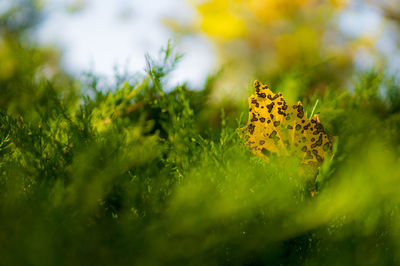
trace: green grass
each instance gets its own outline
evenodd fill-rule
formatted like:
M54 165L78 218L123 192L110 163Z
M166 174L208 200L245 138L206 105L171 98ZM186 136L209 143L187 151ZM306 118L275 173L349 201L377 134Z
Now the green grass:
M354 80L354 93L347 88L332 88L319 95L313 94L302 100L308 113L318 113L329 134L337 137L334 157L326 160L319 170L315 184L311 186L314 176L300 171L298 162L293 158L273 158L267 163L251 154L242 143L237 130L247 123L247 98L238 104L230 102L219 105L212 102L209 97L215 90L214 77L210 77L202 90L194 91L184 85L165 90L165 81L179 57L167 46L160 61L148 58L147 75L130 78L120 76L115 85L104 89L96 77L89 75L76 99L69 96L74 87L61 87L50 81L32 82L31 86L41 88L36 104L22 104L18 96L3 104L0 116L0 265L7 265L318 265L394 265L400 263L400 161L400 87L397 79L381 73L364 73ZM310 197L311 188L316 189L316 197Z

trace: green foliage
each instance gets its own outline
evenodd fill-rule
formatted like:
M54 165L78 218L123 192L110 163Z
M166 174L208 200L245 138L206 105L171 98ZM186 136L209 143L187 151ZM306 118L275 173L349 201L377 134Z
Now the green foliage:
M292 158L272 158L270 164L252 155L242 144L236 129L244 125L245 117L220 110L209 111L216 106L210 104L209 96L213 89L212 78L204 90L192 91L184 85L165 90L165 79L178 58L168 44L160 61L148 57L147 75L120 83L115 87L104 90L95 76L89 76L79 106L56 93L70 88L54 88L51 83L39 83L46 104L34 108L38 119L26 120L24 114L3 110L0 114L0 255L3 265L62 265L81 264L122 265L130 264L147 265L173 264L216 265L302 264L311 265L388 265L398 263L400 222L398 187L400 182L399 170L399 90L396 79L372 73L361 75L353 92L335 90L326 92L323 97L303 99L309 112L319 113L330 134L337 135L335 157L326 159L316 178L299 168L298 162ZM214 128L210 122L214 113L220 113L219 125ZM310 195L310 189L317 190L314 199Z
M192 91L185 85L166 87L167 79L180 57L169 43L158 59L147 56L147 73L133 78L117 77L115 85L105 88L97 77L89 74L78 92L77 83L61 71L50 77L43 74L43 68L49 61L48 50L23 42L23 34L33 22L17 21L13 12L1 14L0 60L9 64L0 75L0 264L9 265L164 265L281 265L294 264L317 265L391 265L399 263L400 239L399 187L400 119L400 89L397 78L380 73L364 73L355 81L353 93L347 88L334 88L312 95L303 94L309 83L300 73L286 75L279 86L292 101L302 100L307 114L318 113L328 132L336 137L334 157L325 159L316 176L300 166L294 158L273 158L269 164L252 155L241 142L237 129L247 122L247 98L241 103L215 103L210 98L216 86L211 76L202 90ZM31 1L25 1L34 15L40 15ZM315 190L315 196L311 198L310 190Z

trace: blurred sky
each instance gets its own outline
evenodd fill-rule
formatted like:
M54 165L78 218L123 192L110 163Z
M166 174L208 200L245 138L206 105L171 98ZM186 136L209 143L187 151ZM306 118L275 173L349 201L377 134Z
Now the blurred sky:
M63 50L63 63L67 70L73 74L79 74L84 71L91 71L105 76L112 77L116 66L122 71L127 69L133 72L143 70L145 65L144 56L146 52L156 56L160 48L166 45L169 39L174 40L172 32L165 27L161 21L163 17L173 17L184 22L190 22L196 15L195 10L187 5L184 0L90 0L83 1L68 0L48 0L45 6L46 18L38 29L37 34L41 43L50 44L55 44ZM204 36L192 36L188 38L181 38L177 44L177 50L185 55L171 78L171 82L182 82L187 81L195 87L201 86L214 65L214 51L212 46ZM67 12L70 8L75 12Z
M154 55L167 43L168 39L174 39L173 33L164 26L161 21L163 17L172 17L189 24L197 16L196 11L188 5L188 1L184 0L47 0L45 6L46 18L37 32L40 43L55 44L63 50L63 63L67 70L73 74L79 74L85 71L90 71L108 77L112 77L114 73L114 67L118 66L120 70L126 69L133 72L143 71L145 64L144 56L147 51ZM203 36L198 35L179 38L177 44L177 49L185 55L170 81L182 83L186 81L195 88L202 85L207 75L212 71L216 64L216 54L212 44ZM387 54L388 58L394 58L393 53L397 48L390 45L390 33L385 33L382 29L382 16L375 10L359 4L354 4L340 15L338 25L348 36L367 35L380 35L379 47ZM374 64L370 56L360 51L356 59L356 65L360 68L369 68ZM392 67L398 69L397 64L400 60L395 59Z

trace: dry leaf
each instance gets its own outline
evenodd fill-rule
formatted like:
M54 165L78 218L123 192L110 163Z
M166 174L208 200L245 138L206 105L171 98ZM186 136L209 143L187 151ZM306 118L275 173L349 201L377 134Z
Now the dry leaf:
M314 115L310 121L307 117L300 102L294 105L288 105L284 99L281 93L275 94L265 85L256 80L253 84L257 92L249 98L249 118L247 126L243 128L246 138L246 143L252 152L257 155L268 161L270 152L280 156L288 156L294 154L300 157L303 164L318 164L322 163L326 153L332 150L332 138L325 131L317 115Z

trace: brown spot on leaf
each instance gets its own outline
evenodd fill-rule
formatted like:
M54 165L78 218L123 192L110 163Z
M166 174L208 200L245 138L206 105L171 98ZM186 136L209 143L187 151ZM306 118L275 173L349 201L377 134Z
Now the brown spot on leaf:
M266 156L268 156L272 153L270 151L264 148L262 148L261 151L262 154Z
M255 113L252 113L252 117L251 122L255 122L259 120L257 119Z
M266 105L267 108L269 113L271 113L274 106L274 103L273 102L268 105Z
M249 124L248 127L249 133L252 134L254 133L255 125L251 124Z
M278 93L277 95L276 93L272 98L271 95L268 95L268 99L272 101L273 101L279 97Z
M318 140L310 146L312 147L310 148L314 148L313 149L317 147L322 145L322 134L320 134Z

